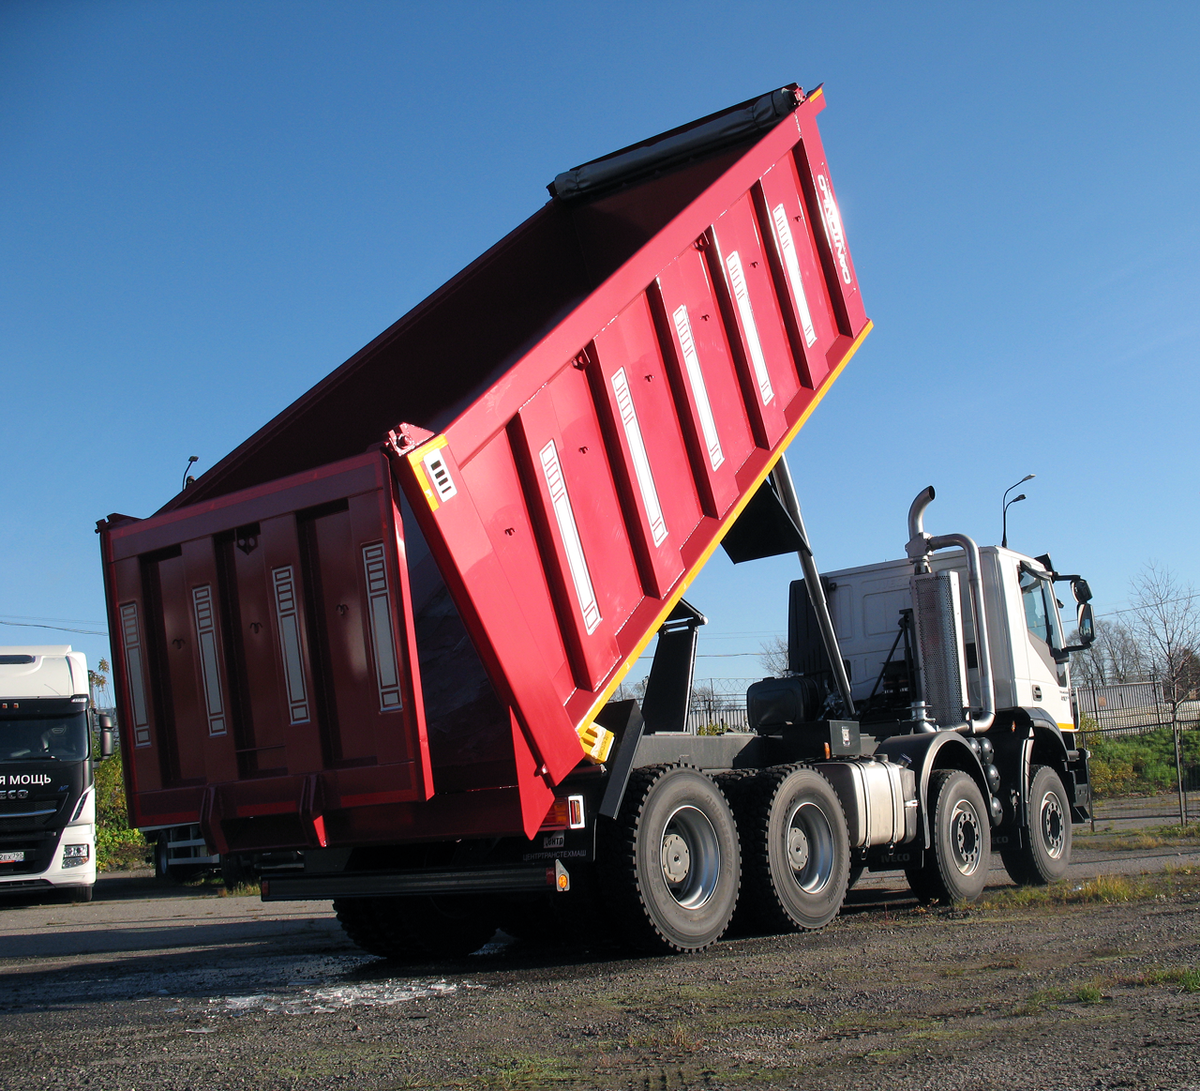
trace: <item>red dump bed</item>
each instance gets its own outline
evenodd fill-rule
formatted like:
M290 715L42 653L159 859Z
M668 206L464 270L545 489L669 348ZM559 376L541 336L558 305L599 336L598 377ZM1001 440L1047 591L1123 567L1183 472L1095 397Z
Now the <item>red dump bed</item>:
M109 518L101 530L131 817L140 826L202 821L220 851L503 835L538 829L557 785L583 758L580 738L869 329L815 121L824 97L787 88L560 176L545 207L149 519Z

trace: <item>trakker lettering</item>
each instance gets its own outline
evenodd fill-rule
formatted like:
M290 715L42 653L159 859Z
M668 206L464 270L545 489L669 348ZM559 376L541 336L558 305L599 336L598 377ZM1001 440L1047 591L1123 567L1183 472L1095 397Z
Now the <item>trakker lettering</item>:
M824 174L818 174L816 180L821 193L821 206L822 218L830 244L835 253L844 283L850 285L854 282L849 263L848 252L839 211L833 196L831 185Z

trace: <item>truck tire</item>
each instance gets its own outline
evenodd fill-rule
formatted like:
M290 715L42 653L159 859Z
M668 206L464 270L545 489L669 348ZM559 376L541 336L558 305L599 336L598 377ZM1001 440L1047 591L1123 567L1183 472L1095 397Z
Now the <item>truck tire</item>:
M153 852L154 876L156 880L165 881L169 878L169 869L168 865L169 855L169 848L165 832L161 832L155 839Z
M849 886L850 854L847 826L842 807L833 787L819 771L805 767L786 766L764 771L736 786L735 810L741 839L744 891L738 920L753 929L773 931L813 930L823 927L839 913Z
M931 813L932 848L923 867L906 871L910 886L922 902L974 902L983 893L990 865L990 827L988 815L979 787L969 775L959 770L936 770L930 777L928 799Z
M435 897L427 896L341 898L332 904L337 917L348 937L363 950L389 960L410 962L466 956L491 939L497 928L484 902L468 896Z
M713 780L694 769L676 766L655 766L633 772L618 817L598 827L597 859L601 893L606 908L628 944L651 953L698 951L712 944L726 931L736 906L740 884L740 855L736 824L728 802Z
M1037 766L1033 771L1026 802L1026 820L1027 844L1020 848L1002 851L1001 858L1010 877L1019 885L1045 885L1065 876L1070 862L1072 842L1070 807L1061 779L1053 767Z
M253 866L246 858L239 854L226 854L221 857L220 866L222 880L227 890L231 892L241 886L252 884L256 878Z

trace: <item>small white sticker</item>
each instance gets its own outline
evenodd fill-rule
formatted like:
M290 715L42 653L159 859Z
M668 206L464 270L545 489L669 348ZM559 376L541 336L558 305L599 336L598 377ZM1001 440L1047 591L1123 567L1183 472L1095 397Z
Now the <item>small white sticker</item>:
M425 455L422 461L430 482L440 501L445 502L456 495L457 490L444 459L439 448Z
M807 347L811 348L817 340L817 336L804 290L801 273L787 214L783 204L779 204L773 209L772 216L780 249L799 313Z
M747 345L760 395L764 406L770 404L774 395L750 300L739 253L735 250L730 253L726 259L726 264L746 339Z

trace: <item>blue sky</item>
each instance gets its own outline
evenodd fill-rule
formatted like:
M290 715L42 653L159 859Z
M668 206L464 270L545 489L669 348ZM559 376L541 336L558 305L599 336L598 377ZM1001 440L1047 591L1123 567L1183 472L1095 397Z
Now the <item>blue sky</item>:
M4 1L0 20L0 644L71 642L95 659L108 651L95 521L111 512L148 516L177 491L190 454L204 470L537 208L558 171L790 81L827 89L821 127L865 301L876 328L791 449L790 458L819 563L828 570L902 555L909 502L928 483L939 491L926 527L998 542L1003 490L1033 472L1010 516L1010 545L1090 577L1100 617L1126 607L1130 579L1151 559L1198 583L1200 361L1200 8L1189 4L617 3L613 5ZM688 595L708 615L700 677L757 676L759 643L785 628L790 558L733 568L719 553Z

